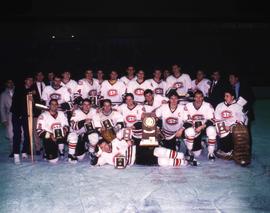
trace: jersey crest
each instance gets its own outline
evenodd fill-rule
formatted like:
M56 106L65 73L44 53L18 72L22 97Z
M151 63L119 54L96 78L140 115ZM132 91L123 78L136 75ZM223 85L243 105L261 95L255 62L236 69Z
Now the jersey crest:
M178 124L178 119L174 117L169 117L166 119L166 123L169 125L173 125Z
M126 115L126 121L132 123L136 121L136 116L132 115L128 115L127 117Z
M232 112L228 110L225 110L221 112L221 114L222 118L229 119L227 118L232 118L233 117Z
M143 96L144 94L144 90L142 88L139 88L135 89L134 93L139 96Z
M183 83L181 82L175 82L173 87L176 88L183 88Z
M161 88L157 88L154 90L155 94L158 94L163 95L163 89Z
M59 100L61 99L61 94L57 93L54 93L50 94L50 99L54 99Z
M109 95L107 96L114 96L118 95L118 94L117 90L113 89L109 89L111 90L108 90L107 94Z

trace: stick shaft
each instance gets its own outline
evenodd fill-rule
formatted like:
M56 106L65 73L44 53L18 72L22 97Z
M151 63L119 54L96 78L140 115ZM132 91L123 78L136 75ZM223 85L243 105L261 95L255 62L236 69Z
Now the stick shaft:
M30 145L31 158L32 162L34 162L33 147L33 118L32 101L32 95L31 93L27 95L27 105L28 121L28 125Z

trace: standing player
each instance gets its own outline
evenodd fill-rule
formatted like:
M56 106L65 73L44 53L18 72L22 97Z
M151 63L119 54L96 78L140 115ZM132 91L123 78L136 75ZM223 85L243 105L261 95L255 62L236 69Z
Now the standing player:
M75 80L71 79L71 73L68 71L64 71L62 74L62 80L61 85L67 88L68 92L69 92L72 99L73 101L74 97L74 93L76 93L77 89L77 82Z
M132 66L128 66L127 71L126 69L127 75L120 78L120 82L121 81L127 86L130 81L138 79L137 78L135 75L135 68Z
M192 88L191 84L191 80L189 75L184 73L181 73L181 68L180 66L175 64L175 65L172 66L172 69L173 75L171 75L167 78L166 82L167 86L167 90L172 89L177 89L178 94L181 96L186 96L188 92L190 92Z
M105 80L101 85L101 97L105 99L109 99L111 100L113 105L120 105L122 102L122 98L126 90L126 86L125 85L122 81L118 80L118 75L117 71L112 70L110 74L110 78L109 80Z
M192 87L193 93L197 90L199 90L203 92L204 97L208 97L208 93L211 85L211 81L210 80L205 78L205 75L203 70L198 70L196 74L196 80L195 78L192 82Z
M82 103L82 108L74 111L71 120L71 132L68 136L69 149L69 153L68 157L70 163L76 163L78 159L81 160L83 159L86 151L85 147L85 143L89 144L90 164L92 165L96 164L97 159L94 153L95 147L99 140L98 131L101 127L99 117L94 108L91 108L91 101L88 99L84 99Z
M131 93L134 94L134 99L136 103L144 104L142 103L145 101L144 94L145 89L152 89L152 87L149 81L146 81L144 77L145 77L145 74L143 70L139 70L137 74L137 79L129 82L127 86L127 93Z
M67 140L67 136L69 129L69 127L67 119L65 115L62 111L58 111L58 101L55 99L51 99L49 102L49 110L42 113L38 118L36 130L39 137L43 139L43 142L47 160L51 163L56 163L58 160L58 151L60 155L60 157L64 157L64 144L65 144Z
M192 156L196 156L196 157L200 155L202 150L202 144L201 146L203 136L207 136L208 140L208 160L215 160L214 151L216 142L216 138L217 134L214 124L214 110L210 103L204 102L204 97L202 91L197 90L194 95L194 103L187 103L184 109L184 116L185 124L184 122L185 132L186 137L185 142L189 153L188 154Z
M245 115L243 112L243 107L236 102L235 97L235 92L234 90L229 88L230 89L226 89L224 97L225 101L217 105L216 109L215 110L215 118L218 135L220 138L218 146L219 148L217 152L217 156L219 157L220 156L226 158L230 158L232 157L233 149L232 132L231 134L232 126L237 123L241 123L243 124L246 118L245 119Z
M154 77L153 78L148 80L150 83L153 89L154 93L154 94L158 95L165 96L166 88L166 82L162 80L162 71L159 69L155 69L154 74L153 72Z

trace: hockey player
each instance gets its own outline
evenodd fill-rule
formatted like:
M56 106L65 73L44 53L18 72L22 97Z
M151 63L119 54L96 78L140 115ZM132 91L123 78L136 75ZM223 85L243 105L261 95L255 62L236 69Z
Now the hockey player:
M217 156L222 156L225 158L231 158L232 156L233 149L232 132L231 134L232 126L237 123L241 123L243 124L245 120L245 115L243 112L243 107L235 101L235 91L232 89L226 89L224 97L225 101L217 105L214 115L215 115L216 126L218 134L220 138L218 146Z
M51 99L49 102L49 110L42 113L38 118L36 130L41 139L42 137L45 150L47 160L51 163L56 163L58 160L58 152L59 150L60 157L64 157L64 145L66 142L67 135L69 130L69 127L68 122L66 117L62 111L58 111L58 101L55 99Z
M121 138L116 138L110 143L106 143L108 142L101 140L98 145L99 149L99 150L97 154L98 158L97 165L100 166L107 164L111 165L115 165L116 161L116 158L120 156L124 157L124 163L123 167L127 166L131 166L134 164L135 160L136 152L136 148L130 140L124 140L122 136Z
M84 99L82 103L81 110L80 108L74 111L71 120L71 131L68 136L69 152L68 159L69 157L69 162L74 163L78 160L82 160L84 158L86 150L85 148L86 142L89 148L88 148L90 159L90 163L91 165L95 164L97 159L94 153L96 145L99 139L98 131L100 130L101 126L98 114L97 114L95 109L91 107L91 101L88 99Z
M205 78L205 75L203 70L198 70L196 74L196 79L195 79L191 82L192 86L193 93L197 90L199 90L203 92L204 97L208 97L208 93L211 85L211 81L210 80Z
M172 89L170 88L177 89L178 94L181 96L186 96L188 92L189 93L192 92L191 80L189 75L184 73L181 73L181 68L180 66L175 64L175 65L172 66L172 69L173 75L171 75L167 78L166 82L167 86L167 90Z
M68 71L64 71L62 74L62 79L61 86L65 86L70 94L72 100L73 102L74 97L74 93L76 93L77 89L77 82L75 80L71 79L71 73Z
M110 74L110 79L108 80L103 81L103 82L101 85L101 97L105 99L109 99L111 100L113 105L119 105L123 102L122 97L124 94L126 90L126 86L125 85L122 81L118 80L118 75L117 71L112 70Z
M158 165L164 167L181 167L186 166L188 165L188 161L186 160L184 155L182 152L178 152L174 150L169 149L162 147L156 147L154 150L154 154L158 159Z
M179 96L178 94L175 90L171 90L168 95L169 101L169 103L165 104L164 104L160 107L156 109L155 113L156 115L160 120L162 124L161 132L162 132L165 138L163 142L162 141L162 146L176 151L177 139L181 137L184 131L183 122L183 106L178 104L178 100Z
M97 73L97 79L99 83L100 87L102 83L103 83L104 79L104 74L103 70L98 70Z
M217 135L215 126L214 125L214 110L212 106L208 103L204 101L203 91L197 90L194 95L194 103L187 103L184 107L184 116L185 124L184 122L185 132L185 143L188 150L188 154L192 156L198 157L201 153L202 149L202 137L207 135L208 141L208 160L215 160L214 151L215 150L216 138Z
M145 80L145 74L143 70L139 70L137 74L137 79L135 80L130 81L127 86L127 93L131 93L134 94L134 99L136 103L144 104L142 103L145 101L144 97L144 93L145 89L152 89L150 82Z
M154 95L154 92L150 89L146 89L144 92L145 101L143 107L144 112L149 113L153 112L159 107L163 104L166 104L168 102L168 98L160 95Z
M59 106L63 111L72 109L71 108L71 98L70 93L69 93L67 88L63 86L61 86L61 77L55 74L52 85L49 85L44 88L41 99L46 102L47 107L48 106L51 99L56 99L59 105Z
M153 78L148 80L150 83L153 89L155 95L158 95L165 96L166 88L166 82L162 80L161 75L162 77L162 71L159 69L155 69L154 74L153 72L154 77Z
M127 73L127 75L126 76L122 76L120 79L120 81L121 81L127 86L130 81L138 79L137 78L135 75L135 68L132 66L128 66L126 71Z

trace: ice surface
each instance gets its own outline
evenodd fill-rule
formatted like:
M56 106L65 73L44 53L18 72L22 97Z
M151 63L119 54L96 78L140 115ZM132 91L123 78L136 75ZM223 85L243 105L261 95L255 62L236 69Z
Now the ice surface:
M157 167L135 166L121 170L117 170L110 166L100 167L90 167L86 160L73 166L64 160L56 165L50 165L39 158L33 165L30 161L23 161L21 165L14 165L12 160L8 159L8 143L4 136L3 127L0 131L0 212L6 213L13 212L27 212L40 213L51 212L55 213L68 212L120 212L124 213L135 212L155 213L164 212L238 212L270 212L270 133L269 128L270 114L268 110L270 106L270 100L261 100L256 102L256 114L257 118L253 126L253 160L250 166L246 168L240 167L232 161L223 161L218 159L213 163L206 160L206 153L198 159L200 163L199 167L175 168L163 168Z

